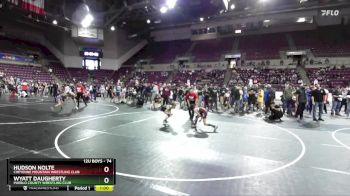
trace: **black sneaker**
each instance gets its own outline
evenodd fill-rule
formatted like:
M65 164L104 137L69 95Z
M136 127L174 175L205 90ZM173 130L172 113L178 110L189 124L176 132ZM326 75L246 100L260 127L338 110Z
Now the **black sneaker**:
M324 119L320 118L319 117L318 121L324 121Z
M317 119L313 119L313 121L319 121Z

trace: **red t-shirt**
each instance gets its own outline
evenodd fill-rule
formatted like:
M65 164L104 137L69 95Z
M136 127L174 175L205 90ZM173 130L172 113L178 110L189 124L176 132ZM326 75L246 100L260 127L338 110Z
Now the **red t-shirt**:
M80 84L77 84L76 89L78 93L83 93L84 91L84 86Z
M198 96L195 92L189 92L186 96L186 100L187 100L191 102L195 102L197 100Z
M162 93L163 97L169 97L171 93L170 94L170 89L167 87L164 88Z
M24 91L27 91L28 87L27 83L22 83L21 89Z

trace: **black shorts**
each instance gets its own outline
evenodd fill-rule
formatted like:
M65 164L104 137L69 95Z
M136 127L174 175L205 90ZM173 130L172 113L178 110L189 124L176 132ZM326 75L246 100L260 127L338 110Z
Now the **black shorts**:
M164 104L163 106L161 106L160 110L161 108L161 111L165 112L167 108Z
M188 107L192 109L194 109L195 105L195 102L190 101Z

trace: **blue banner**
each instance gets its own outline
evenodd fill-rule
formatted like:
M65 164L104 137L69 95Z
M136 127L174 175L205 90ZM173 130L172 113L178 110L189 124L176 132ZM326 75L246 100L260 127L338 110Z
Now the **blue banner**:
M2 53L0 53L0 60L10 61L25 62L31 63L33 62L33 58L17 55Z

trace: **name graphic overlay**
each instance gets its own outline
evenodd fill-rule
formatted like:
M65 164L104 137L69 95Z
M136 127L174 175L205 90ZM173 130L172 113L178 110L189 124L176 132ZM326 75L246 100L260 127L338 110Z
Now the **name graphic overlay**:
M88 158L84 159L7 159L7 183L9 187L9 191L101 191L105 192L114 190L115 182L115 159L109 158Z

